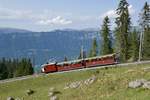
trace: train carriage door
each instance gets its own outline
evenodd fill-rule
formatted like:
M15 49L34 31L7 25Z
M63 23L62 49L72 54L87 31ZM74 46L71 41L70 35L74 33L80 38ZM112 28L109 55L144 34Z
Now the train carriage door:
M84 60L82 60L81 63L84 68L86 68L86 61Z

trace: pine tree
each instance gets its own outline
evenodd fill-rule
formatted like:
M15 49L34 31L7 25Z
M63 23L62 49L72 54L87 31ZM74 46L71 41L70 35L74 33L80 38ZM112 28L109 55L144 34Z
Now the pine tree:
M8 59L6 64L8 71L8 78L13 78L13 72L15 68L14 67L11 59Z
M82 47L80 50L80 53L78 59L86 58L86 53L83 49Z
M147 2L146 2L140 14L140 18L139 22L140 20L140 25L143 31L150 27L150 4L149 6Z
M64 61L68 61L67 57L65 55L64 60Z
M144 6L140 15L140 24L142 32L142 38L143 36L142 42L143 46L142 44L142 58L145 59L149 59L150 57L150 44L149 46L150 42L150 5L148 5L147 1Z
M81 47L80 52L78 59L82 59L83 52Z
M137 61L138 60L139 48L139 35L137 31L136 30L135 28L134 30L131 34L131 49L130 47L131 53L131 60L133 61Z
M0 80L8 78L8 70L6 64L6 59L4 57L1 62L0 60Z
M128 53L129 51L129 42L128 42L129 40L128 35L129 37L130 29L130 23L131 25L130 18L128 8L129 5L126 0L121 0L119 4L117 11L116 9L116 14L119 16L117 17L115 22L117 26L115 30L116 42L116 53L117 51L120 55L120 58L121 62L126 62L129 57Z
M32 60L28 59L23 58L19 63L15 71L14 76L16 77L28 75L32 75L34 72L31 61Z
M27 75L32 75L34 72L34 68L33 67L30 59L26 59L27 67L26 67L28 70L26 74Z
M113 52L112 45L112 43L111 38L112 40L111 36L112 38L110 31L109 24L109 22L110 24L109 19L107 15L104 19L101 32L100 31L102 39L102 44L100 52L101 52L101 55L104 55L109 54Z
M20 61L19 62L17 65L17 67L14 73L14 77L18 77L26 75L24 74L26 71L24 67L24 63L23 65L24 61L23 59Z
M89 57L93 57L97 56L98 53L97 48L98 50L98 46L96 38L94 38L92 43L92 47L89 54Z

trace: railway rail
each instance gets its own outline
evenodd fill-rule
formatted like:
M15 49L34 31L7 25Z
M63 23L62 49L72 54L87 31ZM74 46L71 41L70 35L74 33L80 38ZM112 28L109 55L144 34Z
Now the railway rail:
M70 72L81 71L95 69L109 68L116 67L125 67L129 65L144 64L150 63L150 60L148 61L134 62L130 63L126 63L111 65L109 65L105 66L107 65L98 67L87 68L74 70L59 72L52 73L46 74L41 73L43 74L37 74L25 76L14 78L2 80L1 79L0 84L8 83L11 82L24 80L38 77L45 75L56 74L58 74Z

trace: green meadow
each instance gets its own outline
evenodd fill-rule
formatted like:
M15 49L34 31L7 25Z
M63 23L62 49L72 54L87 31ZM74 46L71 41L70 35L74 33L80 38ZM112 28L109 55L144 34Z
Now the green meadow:
M106 68L100 69L94 69L82 71L66 72L68 73L53 74L43 75L39 77L32 78L24 80L7 83L4 83L0 84L0 100L5 100L10 96L14 98L17 98L21 100L50 100L50 99L49 95L48 97L49 89L53 87L57 92L56 96L57 96L59 100L149 100L150 96L150 90L141 88L138 88L134 89L128 88L128 83L137 79L143 79L150 80L150 70L148 71L142 70L145 68L149 68L150 64L140 64L136 65L131 65L123 67ZM68 83L70 83L85 80L91 77L96 76L97 78L95 82L89 85L83 85L77 88L73 88L64 89L65 85ZM30 95L27 95L26 90L30 89L34 91L34 93Z

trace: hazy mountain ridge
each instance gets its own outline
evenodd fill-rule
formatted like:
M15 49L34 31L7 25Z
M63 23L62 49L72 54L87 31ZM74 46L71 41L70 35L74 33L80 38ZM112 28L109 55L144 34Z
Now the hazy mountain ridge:
M98 31L94 30L76 30L72 29L56 30L48 32L34 32L26 30L21 30L5 28L5 29L0 28L0 51L0 58L3 57L11 58L14 57L20 58L21 57L29 57L33 59L34 57L36 65L37 64L41 64L45 62L46 62L46 60L53 58L57 60L63 60L64 56L66 56L70 59L77 58L79 54L81 46L83 45L85 50L88 51L93 37L99 37L99 35Z
M22 33L33 32L28 30L23 29L11 28L0 28L0 34L4 34L15 33Z

